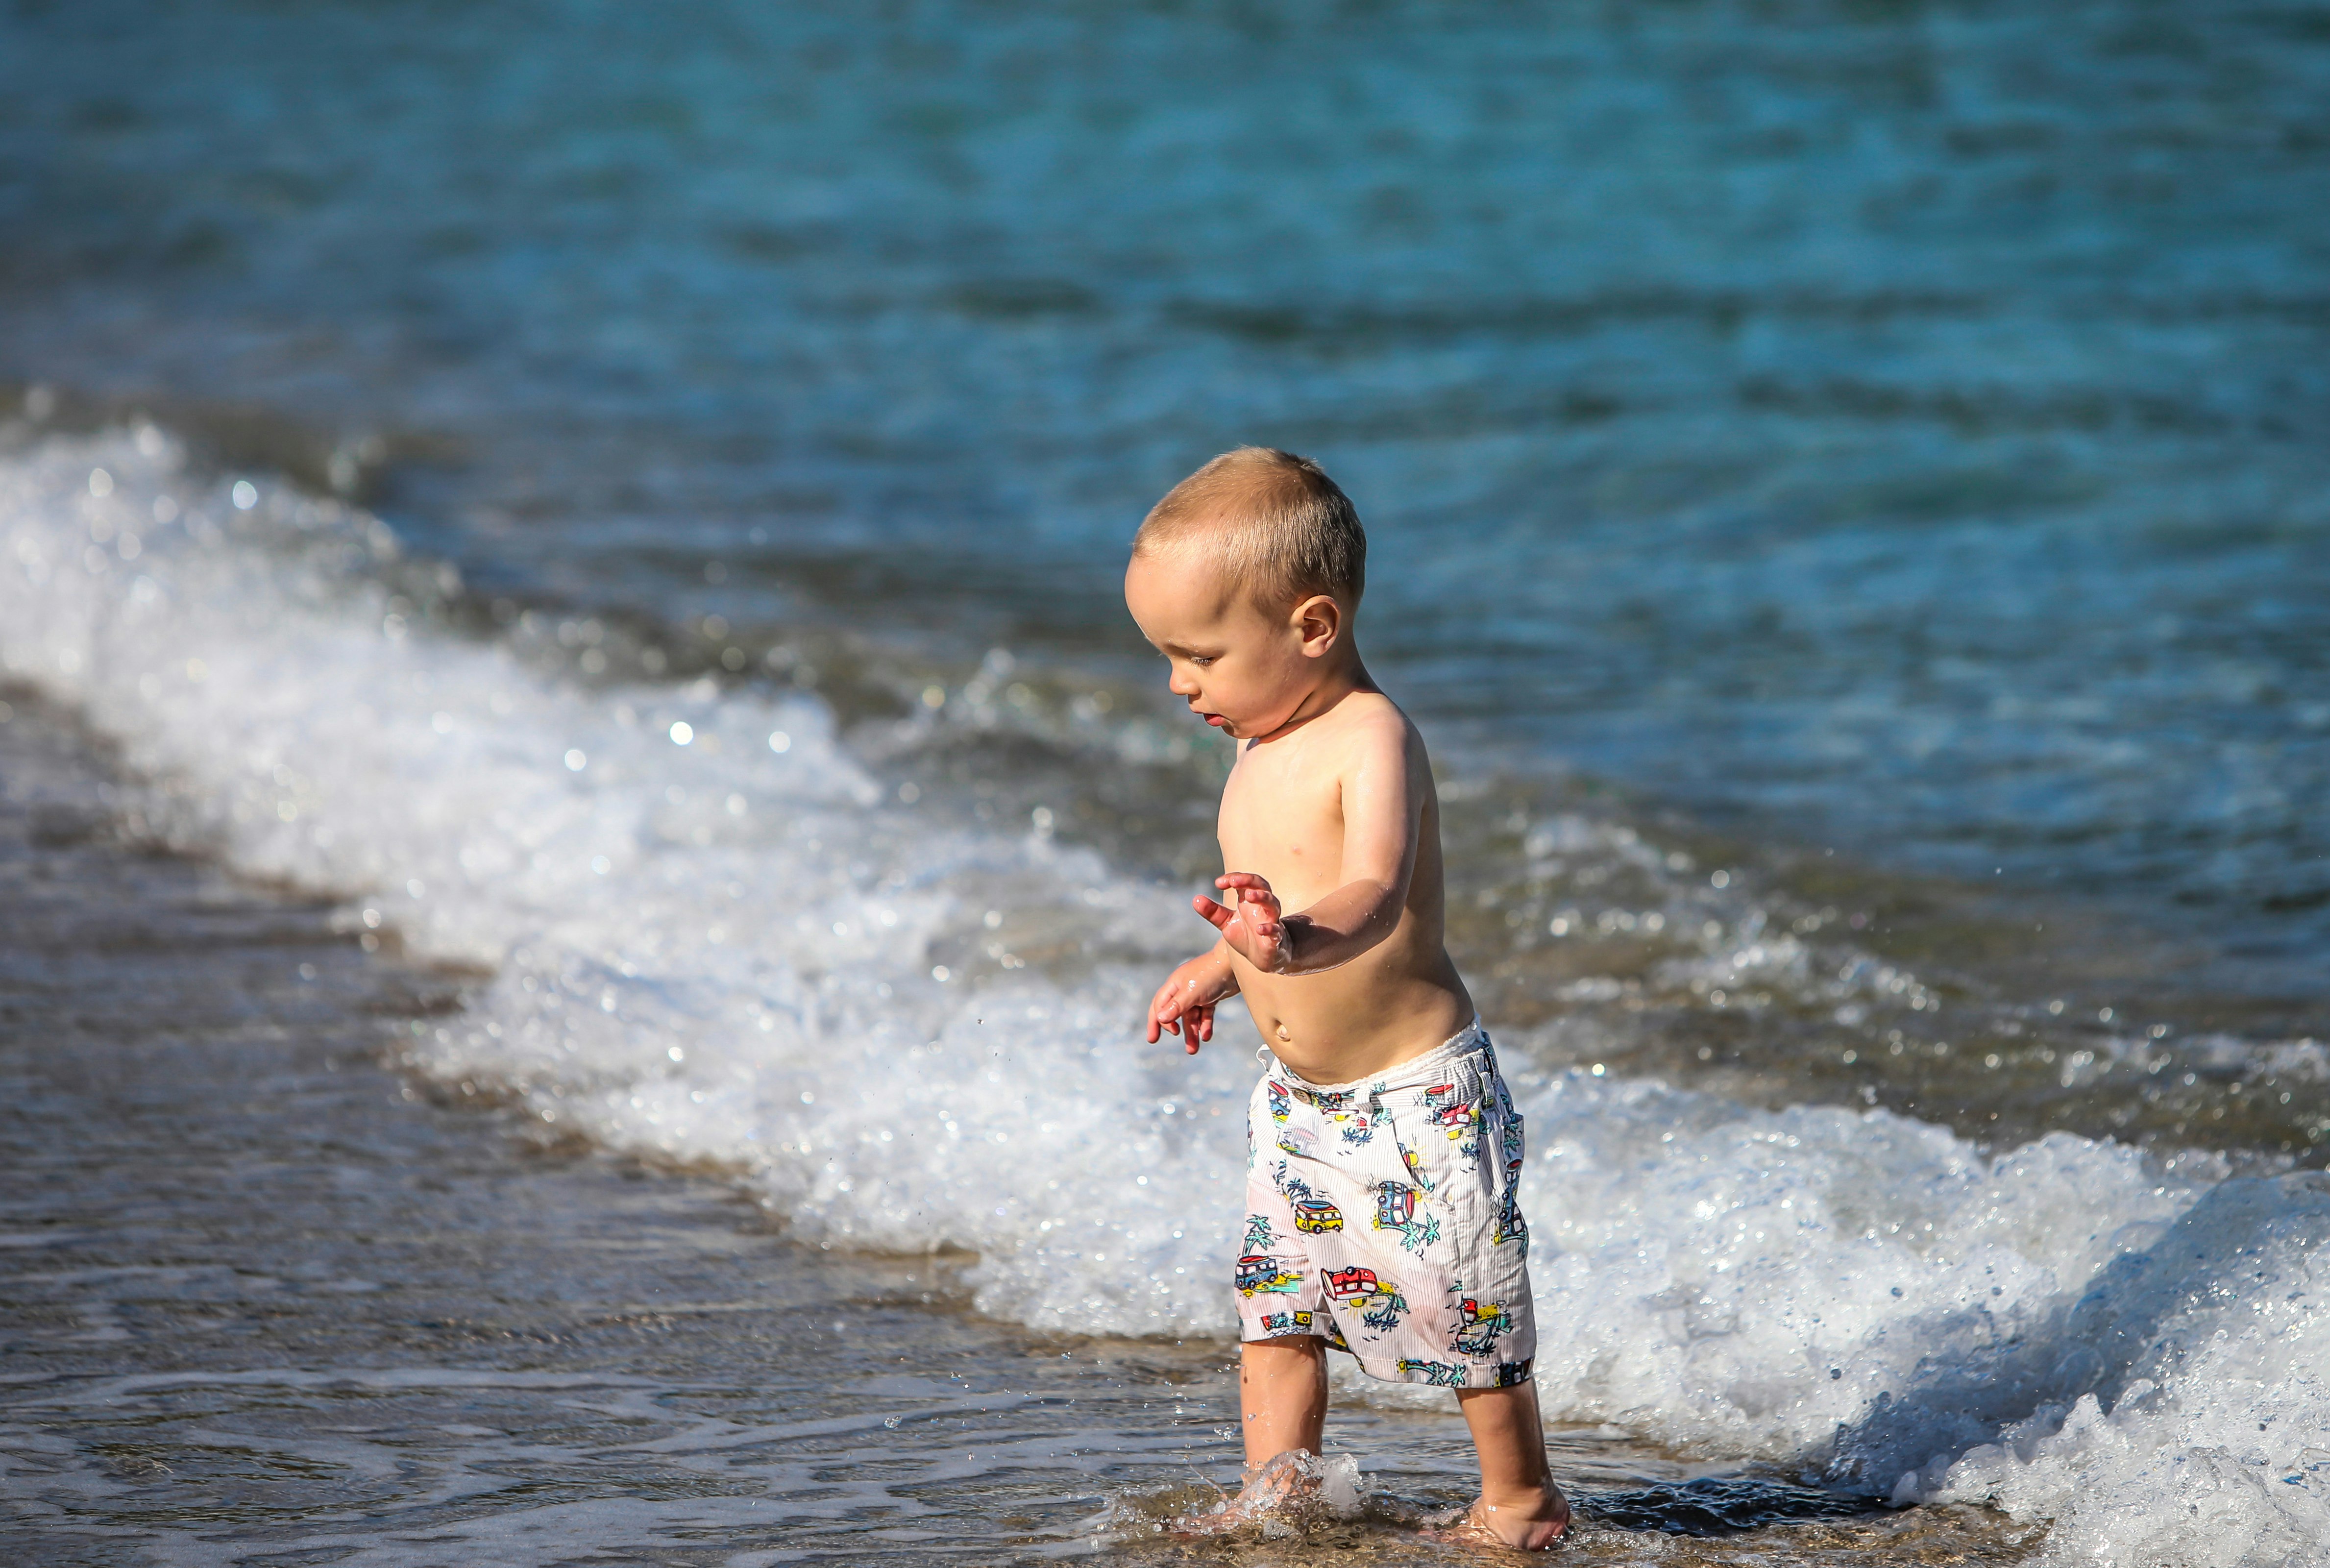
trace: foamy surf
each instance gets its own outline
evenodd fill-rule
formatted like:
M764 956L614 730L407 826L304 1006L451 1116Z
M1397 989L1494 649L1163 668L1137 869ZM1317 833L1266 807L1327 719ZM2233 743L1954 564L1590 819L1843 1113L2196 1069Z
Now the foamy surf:
M258 875L332 893L351 928L483 974L465 1012L414 1037L413 1066L444 1081L506 1088L538 1116L615 1148L732 1168L807 1241L844 1247L972 1250L980 1308L1047 1329L1112 1334L1223 1335L1250 1062L1236 1043L1189 1062L1132 1032L1156 967L1191 943L1180 902L1049 836L1038 817L1010 832L954 827L907 808L844 745L816 700L712 684L588 688L532 668L501 647L415 627L377 574L396 543L375 519L270 485L192 478L166 433L151 430L46 440L0 459L0 671L77 706L125 749L145 830ZM1762 1111L1652 1083L1541 1073L1510 1062L1530 1127L1543 1400L1553 1420L1614 1423L1695 1452L1791 1462L1896 1500L1982 1499L2054 1523L2050 1549L2064 1561L2237 1563L2305 1561L2330 1534L2330 1412L2313 1374L2330 1349L2316 1287L2330 1200L2319 1177L2227 1183L2210 1157L2150 1163L2126 1148L2059 1135L1994 1158L1930 1125L1824 1107Z

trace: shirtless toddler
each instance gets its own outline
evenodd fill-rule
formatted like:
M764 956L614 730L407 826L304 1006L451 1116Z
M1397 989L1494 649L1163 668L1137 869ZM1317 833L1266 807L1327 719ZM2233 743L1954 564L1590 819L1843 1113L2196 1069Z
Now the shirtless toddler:
M1212 1037L1216 1006L1241 994L1274 1060L1249 1103L1248 1219L1236 1280L1242 1328L1241 1403L1249 1476L1288 1451L1320 1452L1327 1399L1325 1349L1349 1351L1369 1375L1455 1389L1480 1458L1483 1489L1468 1525L1510 1545L1544 1547L1564 1533L1570 1510L1549 1476L1530 1365L1535 1337L1518 1187L1523 1132L1463 984L1444 949L1444 893L1436 798L1418 732L1368 676L1352 636L1364 576L1365 537L1351 503L1315 463L1272 449L1243 448L1209 461L1158 503L1137 534L1124 588L1132 619L1171 664L1170 690L1240 745L1217 820L1227 902L1193 901L1220 934L1212 949L1178 968L1151 1000L1146 1034L1178 1034L1191 1054Z

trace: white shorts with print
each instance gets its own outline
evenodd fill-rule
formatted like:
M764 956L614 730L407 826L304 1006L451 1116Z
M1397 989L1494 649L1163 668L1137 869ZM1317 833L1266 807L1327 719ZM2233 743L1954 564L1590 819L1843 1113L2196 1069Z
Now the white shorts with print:
M1235 1277L1243 1341L1312 1334L1354 1355L1364 1371L1379 1379L1465 1388L1505 1387L1528 1381L1536 1342L1526 1261L1527 1233L1516 1191L1524 1155L1523 1125L1499 1073L1490 1039L1477 1022L1436 1050L1357 1084L1313 1086L1274 1061L1255 1089L1249 1108L1248 1216Z

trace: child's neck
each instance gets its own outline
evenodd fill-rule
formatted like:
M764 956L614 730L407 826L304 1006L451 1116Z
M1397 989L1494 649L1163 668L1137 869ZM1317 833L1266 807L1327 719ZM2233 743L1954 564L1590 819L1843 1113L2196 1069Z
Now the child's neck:
M1355 692L1379 692L1355 651L1339 657L1332 667L1312 686L1283 723L1266 733L1253 738L1249 744L1261 745L1281 739L1329 713Z

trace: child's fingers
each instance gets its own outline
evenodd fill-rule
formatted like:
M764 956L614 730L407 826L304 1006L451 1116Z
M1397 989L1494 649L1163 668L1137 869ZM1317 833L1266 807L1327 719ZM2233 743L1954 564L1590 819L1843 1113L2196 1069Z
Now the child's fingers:
M1227 928L1236 916L1236 912L1232 907L1198 895L1192 898L1192 908L1199 914L1217 928Z
M1178 1032L1177 1021L1181 1011L1179 989L1169 981L1153 997L1147 1016L1147 1038L1150 1043L1156 1043L1164 1032Z

